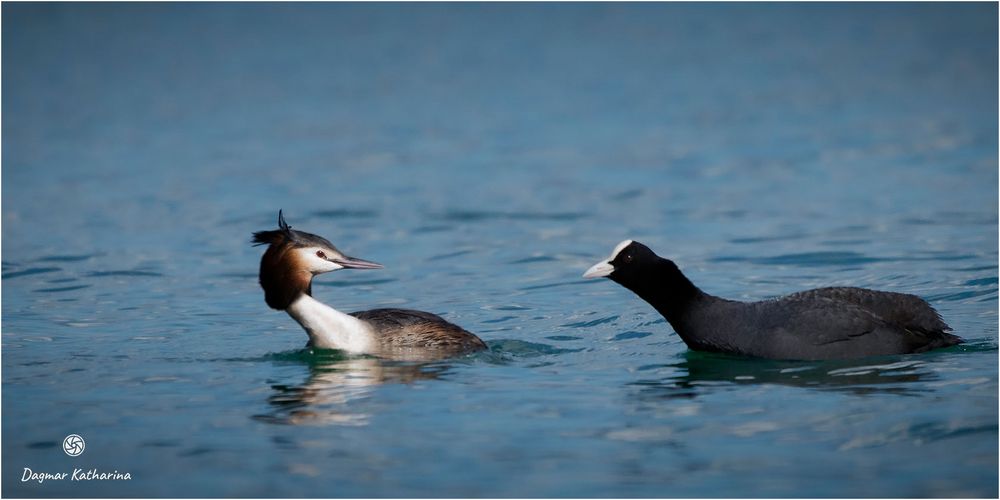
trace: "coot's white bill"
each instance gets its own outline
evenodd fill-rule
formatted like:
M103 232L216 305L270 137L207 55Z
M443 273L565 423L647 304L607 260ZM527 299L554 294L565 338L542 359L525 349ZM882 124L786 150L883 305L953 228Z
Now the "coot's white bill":
M613 265L606 261L602 261L589 268L582 276L584 278L588 278L605 277L611 274L615 269Z

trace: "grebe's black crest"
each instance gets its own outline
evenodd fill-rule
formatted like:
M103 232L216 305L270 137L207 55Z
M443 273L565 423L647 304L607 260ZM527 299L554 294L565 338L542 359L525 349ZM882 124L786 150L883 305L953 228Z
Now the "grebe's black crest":
M311 233L294 230L288 225L283 216L283 211L279 209L278 222L278 229L274 230L253 232L252 245L257 246L266 244L271 245L291 245L295 247L322 246L337 250L335 246L329 241L322 237Z

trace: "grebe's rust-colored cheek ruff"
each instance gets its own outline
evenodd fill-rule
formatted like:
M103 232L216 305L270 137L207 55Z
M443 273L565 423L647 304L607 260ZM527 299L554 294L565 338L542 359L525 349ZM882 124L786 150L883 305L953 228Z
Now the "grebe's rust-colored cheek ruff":
M259 278L260 283L265 292L265 300L270 307L279 310L285 310L304 290L306 294L311 294L311 281L314 274L303 266L301 260L294 250L285 246L272 246L266 251L261 263Z
M474 335L434 314L402 309L377 309L345 314L312 298L311 282L314 276L342 269L382 269L381 264L345 255L326 239L314 234L293 230L284 220L283 213L279 211L278 230L260 231L253 234L253 243L257 245L269 244L261 260L259 281L265 293L265 300L270 307L285 311L301 325L310 338L309 345L318 348L340 349L352 353L374 354L399 359L436 359L486 349L485 343Z

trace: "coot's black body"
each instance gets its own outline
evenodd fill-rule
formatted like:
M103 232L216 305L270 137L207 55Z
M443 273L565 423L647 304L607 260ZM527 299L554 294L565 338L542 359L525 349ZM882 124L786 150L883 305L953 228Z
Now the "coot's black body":
M597 264L586 273L585 277L605 276L634 292L663 315L690 349L777 359L840 359L920 352L961 343L960 338L947 332L951 330L933 307L918 296L850 287L822 288L796 293L776 299L753 302L741 302L724 299L705 293L688 280L672 261L660 257L640 243L627 240L621 244L608 260Z

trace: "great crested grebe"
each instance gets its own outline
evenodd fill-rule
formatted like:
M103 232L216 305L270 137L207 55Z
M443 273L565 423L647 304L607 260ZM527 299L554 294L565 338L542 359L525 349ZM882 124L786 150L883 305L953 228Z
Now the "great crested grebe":
M259 281L265 293L265 301L273 309L285 311L303 327L309 336L309 345L316 348L336 349L355 354L369 354L399 358L430 359L457 355L487 349L486 345L480 338L432 313L413 310L389 308L343 313L318 301L310 295L313 276L341 269L379 269L384 266L373 262L346 256L325 238L306 232L294 230L284 221L283 213L279 211L277 230L254 232L252 241L256 245L269 245L261 260Z
M849 287L834 287L809 290L774 299L748 303L723 299L703 292L684 276L672 261L660 257L641 243L626 239L616 247L608 259L600 261L585 272L583 278L607 277L632 291L655 308L671 325L688 347L695 350L720 352L774 359L841 359L920 352L961 343L961 338L946 332L951 329L925 300L913 295Z

